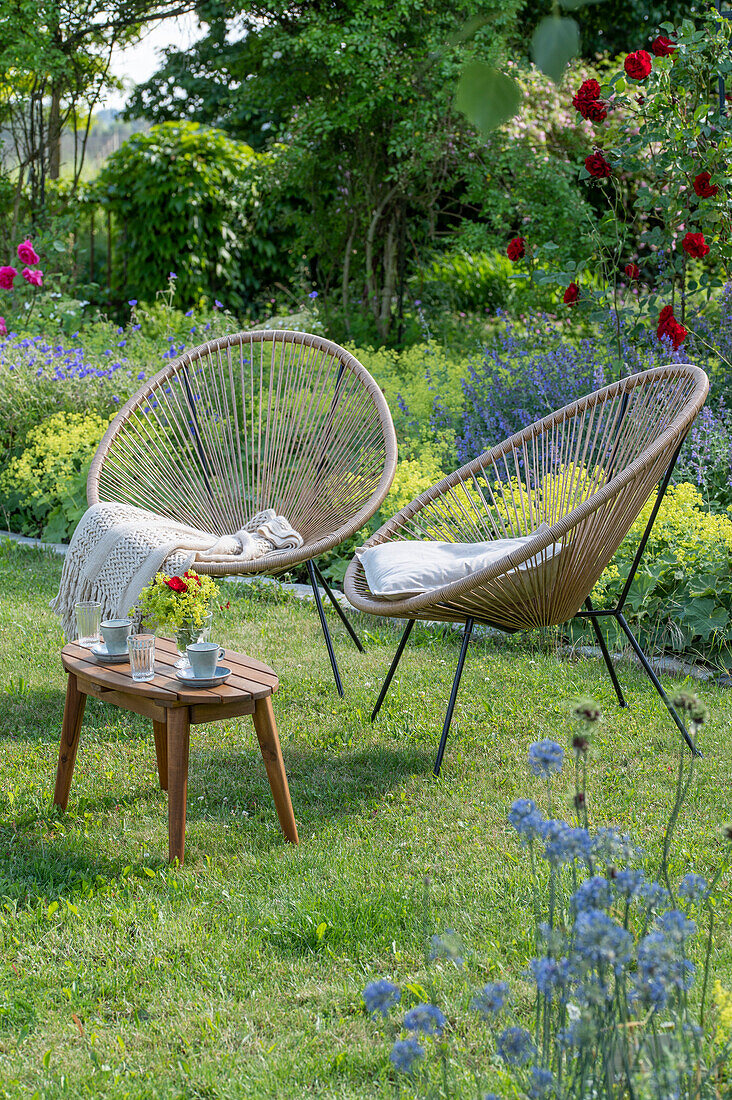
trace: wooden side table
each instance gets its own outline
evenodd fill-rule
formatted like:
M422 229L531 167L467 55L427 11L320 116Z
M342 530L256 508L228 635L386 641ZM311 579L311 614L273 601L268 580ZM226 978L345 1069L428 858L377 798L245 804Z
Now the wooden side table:
M90 651L71 642L63 648L61 656L68 678L54 797L54 803L64 810L67 806L86 700L89 695L152 719L160 787L168 791L169 859L183 862L184 854L190 726L251 714L282 830L288 840L295 844L299 842L272 705L272 695L280 683L274 671L264 664L240 653L226 650L222 663L233 671L225 683L213 689L193 689L185 686L175 676L175 662L179 657L173 640L158 637L156 644L155 663L156 675L152 681L139 683L132 680L129 664L102 664L93 659Z

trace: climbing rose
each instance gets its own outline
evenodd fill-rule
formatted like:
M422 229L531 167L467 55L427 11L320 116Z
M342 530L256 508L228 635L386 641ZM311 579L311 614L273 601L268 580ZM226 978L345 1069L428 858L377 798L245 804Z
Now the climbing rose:
M17 246L17 255L21 262L25 264L38 264L40 257L35 251L29 238Z
M686 328L675 319L672 306L668 305L659 312L659 322L657 330L657 335L659 340L665 336L670 339L675 350L684 342L688 334Z
M708 254L710 250L709 246L705 241L703 233L699 233L687 232L682 242L682 248L688 255L694 258L702 258Z
M5 289L12 289L14 279L18 273L14 267L8 266L0 266L0 288Z
M600 179L609 177L612 172L611 167L604 157L599 151L585 158L585 168L592 177Z
M0 316L0 336L7 336L8 332L7 326L4 317Z
M669 56L674 53L677 48L676 44L666 36L660 34L651 45L651 50L656 57Z
M643 50L638 50L627 55L624 64L625 71L630 78L639 81L645 80L650 73L652 68L651 58L647 51Z
M640 274L640 270L637 264L633 263L629 263L625 265L624 271L627 277L632 280L637 280Z
M39 270L32 270L26 267L21 273L24 280L30 285L37 287L41 287L43 284L43 272Z
M575 304L579 296L579 286L573 282L566 288L563 298L564 304L569 305Z
M507 254L509 259L514 262L521 258L525 255L525 238L521 237L516 237L511 240L507 247Z
M580 88L574 96L572 101L575 108L583 118L596 122L603 121L607 116L607 106L599 100L600 86L597 80L592 79L584 81Z
M187 592L187 585L180 577L174 576L165 581L166 585L177 592Z
M720 188L715 184L710 183L711 174L707 171L699 173L695 178L693 186L695 192L698 197L702 198L715 197Z

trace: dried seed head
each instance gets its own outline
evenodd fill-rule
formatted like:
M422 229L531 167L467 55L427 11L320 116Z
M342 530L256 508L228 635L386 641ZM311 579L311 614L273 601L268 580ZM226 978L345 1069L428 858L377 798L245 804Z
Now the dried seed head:
M592 725L598 722L601 716L601 710L599 705L594 700L588 699L578 701L573 707L572 712L572 717L577 721Z
M589 749L589 739L586 733L578 733L573 735L572 746L575 752L579 754L586 754Z
M708 720L709 712L704 703L694 694L683 690L676 693L671 699L672 704L684 715L690 725L699 728Z
M585 804L585 793L580 791L575 794L574 799L574 804L577 809L581 809Z

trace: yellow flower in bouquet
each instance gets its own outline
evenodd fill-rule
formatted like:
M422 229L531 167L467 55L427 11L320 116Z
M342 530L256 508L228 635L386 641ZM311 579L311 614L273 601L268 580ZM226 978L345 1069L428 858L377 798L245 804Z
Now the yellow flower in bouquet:
M209 576L201 576L191 569L180 576L170 576L160 571L141 592L137 604L141 617L150 622L157 630L175 632L188 626L202 627L213 605L220 595L220 589Z

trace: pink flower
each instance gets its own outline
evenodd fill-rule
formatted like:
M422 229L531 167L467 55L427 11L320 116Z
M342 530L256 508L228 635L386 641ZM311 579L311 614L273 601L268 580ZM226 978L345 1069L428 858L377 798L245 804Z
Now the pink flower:
M14 267L8 266L0 266L0 289L13 289L13 282L18 273Z
M18 245L17 250L18 257L23 264L38 264L40 257L35 251L29 238Z
M7 336L8 332L7 326L4 317L0 316L0 336Z
M26 267L21 273L24 280L30 285L37 287L41 287L43 284L43 272L39 270L32 270Z

